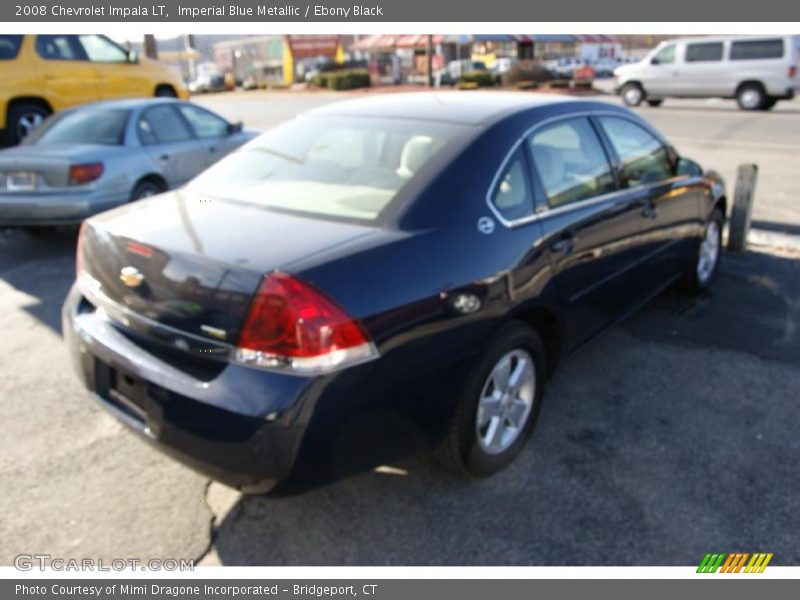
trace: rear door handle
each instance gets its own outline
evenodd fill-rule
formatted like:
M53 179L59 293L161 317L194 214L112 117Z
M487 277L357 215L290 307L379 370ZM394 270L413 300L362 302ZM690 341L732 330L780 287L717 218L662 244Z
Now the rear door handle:
M170 159L170 155L166 154L164 154L158 157L161 162L168 162Z
M550 251L557 253L562 253L566 255L570 254L574 248L574 238L573 234L569 232L565 232L557 239L550 244Z

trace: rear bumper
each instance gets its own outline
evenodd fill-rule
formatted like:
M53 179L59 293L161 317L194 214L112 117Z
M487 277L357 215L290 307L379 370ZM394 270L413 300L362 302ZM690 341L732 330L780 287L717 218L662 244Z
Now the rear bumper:
M93 215L118 206L126 202L128 198L125 194L103 195L95 195L85 193L50 195L26 195L1 193L0 198L0 226L43 226L76 224Z
M181 370L150 354L95 310L87 310L79 289L74 285L62 309L63 334L74 366L81 381L98 403L131 429L160 450L203 474L243 491L264 493L289 474L307 423L308 410L302 409L314 400L314 380L263 372L230 363L207 378ZM141 383L141 394L134 398L119 393L121 377Z

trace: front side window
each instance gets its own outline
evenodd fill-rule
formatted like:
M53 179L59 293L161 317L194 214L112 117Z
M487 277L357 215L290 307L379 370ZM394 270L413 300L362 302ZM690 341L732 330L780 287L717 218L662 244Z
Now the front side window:
M99 35L80 35L79 40L89 60L93 62L110 63L119 63L128 61L128 54L124 49L103 36Z
M664 47L656 53L653 57L651 61L652 64L669 64L674 63L675 59L675 45L671 44Z
M576 118L558 122L540 129L528 139L535 167L547 197L549 206L555 207L583 200L613 191L615 185L610 165L597 135L589 120L585 118Z
M457 152L474 129L470 126L421 120L337 116L317 116L300 117L271 130L220 161L190 183L190 187L207 196L235 199L272 209L326 218L374 221L395 198L403 188L434 168L440 155Z
M85 60L86 57L75 35L38 35L36 42L36 52L43 60Z
M0 35L0 60L11 60L16 58L20 49L23 37L22 35Z
M148 109L140 119L137 129L141 144L148 145L154 143L167 143L184 141L193 139L192 133L178 113L169 104Z
M517 150L505 167L491 194L491 203L506 220L513 221L529 215L533 213L533 199L529 183L529 177L525 162L525 158L521 150Z
M642 184L650 184L674 177L674 169L668 149L654 136L642 127L626 119L614 117L600 117L600 122L620 160L620 175L623 186L631 187Z
M686 62L700 62L721 61L723 53L723 46L722 42L715 42L711 43L696 43L688 44L686 48Z
M731 43L730 60L747 60L770 59L778 59L784 57L784 44L783 39L777 39L738 41Z
M180 104L178 109L190 124L198 138L215 138L222 137L228 134L229 130L228 122L208 111L197 107L186 104Z

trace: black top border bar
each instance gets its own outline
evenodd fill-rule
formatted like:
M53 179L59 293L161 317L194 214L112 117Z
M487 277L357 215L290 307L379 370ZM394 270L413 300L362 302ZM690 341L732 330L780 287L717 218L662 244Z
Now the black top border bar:
M386 22L435 23L469 22L473 23L524 22L533 24L544 22L702 22L711 24L738 22L770 22L797 23L800 16L794 3L783 0L760 0L756 4L739 0L671 0L667 2L647 2L643 0L569 0L565 2L528 2L516 0L364 0L360 3L346 0L317 0L294 2L290 0L155 0L151 3L134 0L11 0L0 4L0 23L7 25L17 22L326 22Z

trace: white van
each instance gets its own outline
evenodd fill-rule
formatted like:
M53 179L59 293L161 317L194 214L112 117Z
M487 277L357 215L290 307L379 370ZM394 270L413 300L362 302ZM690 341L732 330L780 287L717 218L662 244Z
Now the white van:
M636 106L645 101L652 106L659 106L666 97L704 98L709 97L735 98L743 110L769 110L779 100L792 98L800 85L798 70L800 62L800 36L735 36L680 39L662 42L640 62L615 68L615 90L628 106Z

